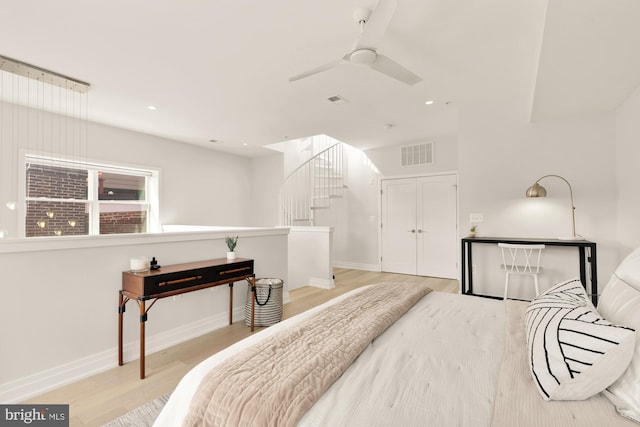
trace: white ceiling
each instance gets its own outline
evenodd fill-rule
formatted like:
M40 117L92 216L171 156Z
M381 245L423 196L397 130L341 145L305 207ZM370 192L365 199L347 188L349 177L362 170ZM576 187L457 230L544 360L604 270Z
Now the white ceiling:
M263 145L323 133L363 149L456 135L458 111L466 104L520 97L527 100L533 121L615 109L640 82L640 0L401 0L377 52L392 58L424 79L411 87L365 67L347 64L292 83L287 78L344 56L353 46L361 31L351 15L357 6L375 7L378 0L113 0L107 1L65 0L0 0L0 54L90 83L89 112L90 120L247 156L264 154ZM336 106L326 99L337 94L350 101ZM423 103L429 98L436 102L429 107ZM148 105L158 106L156 111L147 110Z

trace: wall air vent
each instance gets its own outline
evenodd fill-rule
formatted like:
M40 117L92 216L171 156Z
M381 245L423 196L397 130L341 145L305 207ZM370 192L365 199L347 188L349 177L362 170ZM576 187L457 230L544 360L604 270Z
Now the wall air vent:
M430 165L434 163L434 145L432 141L424 143L408 146L401 147L401 166L405 167L421 165Z

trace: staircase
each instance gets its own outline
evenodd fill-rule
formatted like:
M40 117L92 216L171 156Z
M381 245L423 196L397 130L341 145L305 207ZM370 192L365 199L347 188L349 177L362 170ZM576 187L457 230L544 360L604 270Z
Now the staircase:
M285 178L281 186L281 226L314 226L315 211L330 208L332 199L342 197L346 187L344 153L343 144L339 142L318 153L301 165Z

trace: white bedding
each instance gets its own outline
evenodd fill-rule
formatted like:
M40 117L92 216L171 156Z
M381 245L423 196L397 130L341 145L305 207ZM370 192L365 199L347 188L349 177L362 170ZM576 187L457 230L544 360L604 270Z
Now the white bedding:
M504 302L448 293L431 292L427 295L365 350L356 361L329 389L303 417L299 426L423 426L427 421L430 425L447 426L489 426L491 419L496 383L504 347ZM319 310L348 296L346 294L327 303L261 331L214 355L197 366L182 379L155 423L155 426L179 426L187 412L191 398L203 376L221 361L285 328L310 316ZM364 287L351 292L361 292Z

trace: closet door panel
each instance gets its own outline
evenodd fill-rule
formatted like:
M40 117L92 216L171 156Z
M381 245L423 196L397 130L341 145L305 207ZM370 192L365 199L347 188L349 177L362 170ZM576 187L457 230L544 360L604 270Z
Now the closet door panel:
M457 182L455 175L434 176L417 178L417 275L426 276L448 278L457 278Z
M382 209L381 216L382 226L381 230L382 260L381 265L382 271L416 275L416 237L417 233L416 226L416 178L403 179L382 180Z

